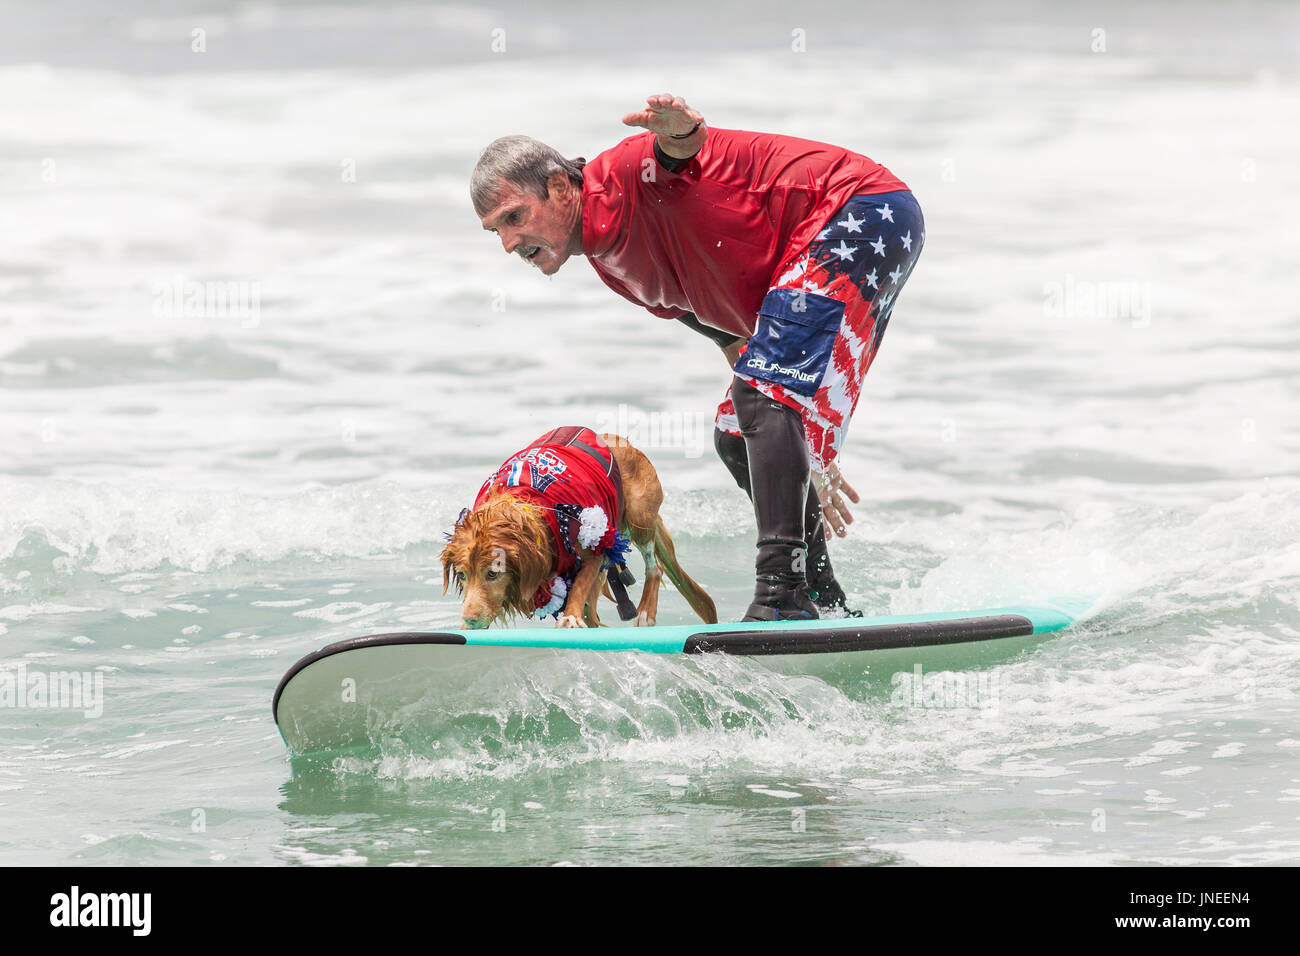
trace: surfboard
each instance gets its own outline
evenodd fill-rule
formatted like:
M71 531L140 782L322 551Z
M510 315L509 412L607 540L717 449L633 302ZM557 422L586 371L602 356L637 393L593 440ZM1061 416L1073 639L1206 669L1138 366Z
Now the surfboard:
M747 657L781 672L834 679L871 673L875 669L939 664L950 668L976 666L1003 659L1069 626L1092 602L1088 599L1066 599L1035 606L1012 606L979 610L806 621L670 625L645 628L560 629L556 627L381 633L336 642L302 658L283 676L273 698L273 714L286 745L296 755L376 744L404 716L447 699L490 676L507 670L525 673L558 656L580 661L632 653L686 656L720 654Z

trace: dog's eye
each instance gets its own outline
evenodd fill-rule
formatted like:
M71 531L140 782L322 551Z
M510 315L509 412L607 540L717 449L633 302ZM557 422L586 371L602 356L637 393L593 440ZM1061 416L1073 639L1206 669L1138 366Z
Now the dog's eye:
M488 570L485 574L486 580L490 581L494 581L500 576L501 572L494 570Z

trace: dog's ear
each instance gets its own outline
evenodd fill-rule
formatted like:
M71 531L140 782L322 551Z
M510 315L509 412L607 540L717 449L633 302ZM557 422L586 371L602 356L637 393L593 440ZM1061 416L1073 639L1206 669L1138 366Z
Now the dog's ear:
M528 616L534 612L533 598L536 592L542 585L550 572L552 563L549 552L539 551L534 547L526 546L517 550L512 556L513 572L517 591L513 603L520 614Z
M463 539L461 545L457 549L457 539L468 518L472 513L470 508L463 508L455 521L452 532L444 533L444 537L448 542L440 556L443 567L443 594L447 593L455 568L458 550L463 554L464 548Z
M443 568L443 594L445 595L448 591L451 578L451 574L454 569L454 564L450 547L444 549L440 556Z
M549 533L543 520L530 510L517 507L514 502L507 502L498 513L498 520L494 523L492 542L494 552L505 552L510 579L505 602L512 612L528 617L534 612L534 595L553 571L553 558L546 544L549 540Z

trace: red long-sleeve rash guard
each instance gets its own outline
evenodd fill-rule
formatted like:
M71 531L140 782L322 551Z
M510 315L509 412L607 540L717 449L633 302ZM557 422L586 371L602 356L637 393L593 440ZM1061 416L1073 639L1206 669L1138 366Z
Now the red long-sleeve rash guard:
M711 128L700 152L675 173L667 170L654 159L652 132L629 137L585 164L582 196L583 250L603 281L622 296L667 320L693 311L703 323L747 339L753 333L760 303L775 281L777 269L801 252L849 197L908 189L888 169L859 154L827 144L780 135Z

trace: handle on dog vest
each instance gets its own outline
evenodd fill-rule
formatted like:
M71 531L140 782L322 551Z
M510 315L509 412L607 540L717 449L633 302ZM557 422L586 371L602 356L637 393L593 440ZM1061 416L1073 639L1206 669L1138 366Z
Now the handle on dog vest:
M627 589L627 584L635 582L635 578L624 566L617 574L611 574L607 578L611 593L617 602L619 618L626 621L636 617L638 612L630 599ZM632 579L631 581L624 581L625 576Z

